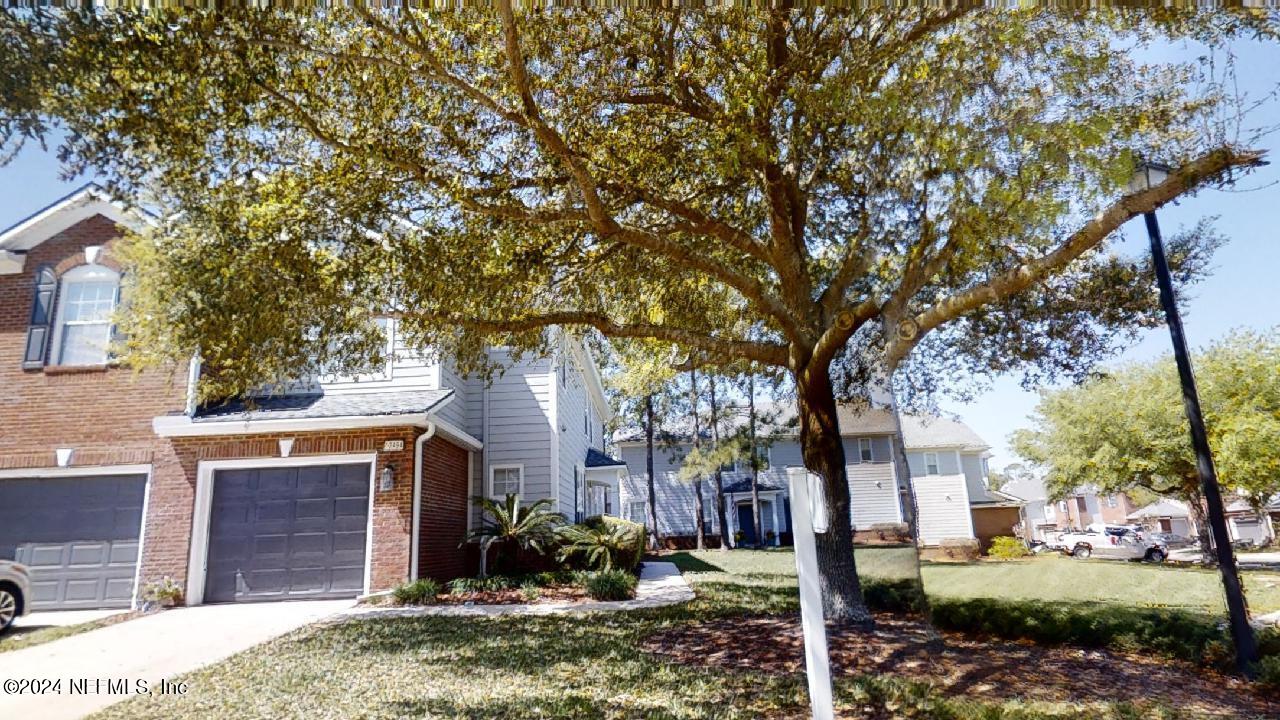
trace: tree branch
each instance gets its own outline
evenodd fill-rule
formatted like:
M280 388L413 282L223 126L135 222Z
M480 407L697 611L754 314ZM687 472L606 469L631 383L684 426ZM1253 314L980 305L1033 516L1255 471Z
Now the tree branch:
M555 326L591 327L608 336L667 341L696 349L705 355L719 357L723 362L730 363L745 360L776 366L785 366L787 358L787 346L781 344L715 337L693 330L660 325L620 323L599 312L569 310L553 312L504 320L470 317L447 313L411 312L392 313L392 317L409 317L456 324L465 328L486 333L518 333Z
M1210 152L1174 170L1164 182L1140 192L1125 195L1049 252L1020 264L982 284L952 295L910 319L910 327L899 333L887 349L887 365L895 367L928 332L983 305L1001 301L1023 290L1053 272L1065 267L1089 250L1095 248L1129 219L1156 209L1186 193L1199 188L1232 169L1256 167L1265 155L1262 151L1236 149L1226 146Z

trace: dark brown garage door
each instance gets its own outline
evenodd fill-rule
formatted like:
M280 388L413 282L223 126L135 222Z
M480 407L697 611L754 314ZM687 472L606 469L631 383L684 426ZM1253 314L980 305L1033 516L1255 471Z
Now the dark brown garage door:
M32 608L38 610L128 607L131 603L139 549L139 541L146 482L146 475L109 475L87 477L0 480L0 558L14 559L30 566L32 573Z
M227 602L353 597L363 591L370 468L368 464L224 470L215 472L204 601Z

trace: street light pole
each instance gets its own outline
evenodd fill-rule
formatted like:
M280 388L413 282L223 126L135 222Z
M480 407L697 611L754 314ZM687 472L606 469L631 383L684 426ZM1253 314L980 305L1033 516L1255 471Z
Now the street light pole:
M1249 677L1254 675L1253 665L1257 658L1256 643L1248 618L1248 610L1228 533L1221 493L1210 449L1179 311L1176 302L1170 271L1155 211L1144 213L1162 305L1170 333L1199 476L1209 518L1210 528L1225 592L1232 636L1235 645L1237 670ZM1156 166L1144 166L1141 170L1143 185L1148 185L1153 172L1167 173L1167 169Z

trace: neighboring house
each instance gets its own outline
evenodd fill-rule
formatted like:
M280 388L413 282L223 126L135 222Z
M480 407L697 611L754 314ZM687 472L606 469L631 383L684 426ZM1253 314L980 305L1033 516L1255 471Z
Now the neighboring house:
M903 418L908 460L915 486L922 544L935 545L947 538L975 538L975 515L1006 503L1016 507L1016 500L987 493L986 484L988 445L963 423L942 418L908 416ZM902 499L904 489L897 480L892 454L896 435L892 414L879 408L860 412L842 406L838 416L845 451L852 504L851 513L855 532L867 537L881 527L901 524L904 519ZM687 544L695 533L693 484L680 481L676 474L692 443L687 439L659 444L655 449L654 466L659 532L674 544ZM767 452L768 469L761 472L762 523L766 533L773 530L780 541L790 534L786 468L803 466L799 439L794 430L779 429ZM627 516L640 522L647 517L647 482L645 472L645 442L638 432L632 429L621 432L615 446L631 472L623 482L622 494ZM734 466L723 471L730 531L741 530L747 538L753 537L749 468ZM712 538L718 533L713 483L709 477L702 484L706 532ZM999 534L1010 534L1018 516L1015 509L1008 526Z
M1163 498L1135 510L1126 517L1128 522L1137 523L1154 532L1166 532L1192 538L1197 534L1196 525L1185 503L1177 500Z
M1131 522L1128 518L1139 507L1123 492L1103 495L1093 486L1082 486L1070 495L1055 502L1057 521L1060 528L1081 530L1095 523L1121 525Z
M1004 494L1018 499L1021 504L1021 527L1018 535L1028 541L1044 541L1051 535L1059 531L1058 524L1059 511L1057 503L1049 501L1043 482L1040 478L1028 475L1006 482L1000 491Z
M490 351L508 370L490 384L460 375L451 359L418 354L399 344L394 320L383 321L393 359L386 367L359 377L325 377L298 383L285 393L197 408L189 395L199 365L169 373L118 368L108 354L112 312L120 301L121 268L111 253L121 225L139 227L150 221L141 211L126 212L91 184L0 233L0 553L31 565L36 609L130 607L146 584L167 576L184 586L187 604L353 596L385 590L417 577L453 578L468 571L468 552L458 546L479 517L470 498L518 493L525 502L549 497L568 518L617 511L622 465L603 454L603 426L610 416L594 361L583 344L563 336L554 357L512 363L502 350Z

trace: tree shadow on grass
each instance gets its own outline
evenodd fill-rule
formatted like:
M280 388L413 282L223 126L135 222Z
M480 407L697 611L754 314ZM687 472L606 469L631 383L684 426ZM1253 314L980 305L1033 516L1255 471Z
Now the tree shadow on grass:
M685 551L681 551L661 556L647 556L646 561L665 562L674 563L681 572L728 572L723 568L708 562Z

